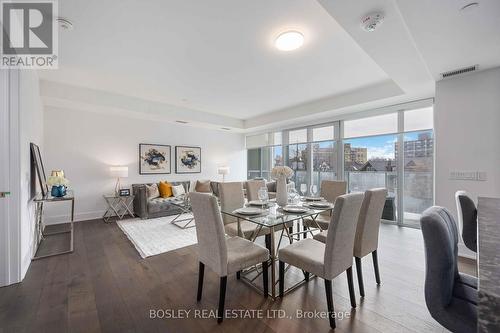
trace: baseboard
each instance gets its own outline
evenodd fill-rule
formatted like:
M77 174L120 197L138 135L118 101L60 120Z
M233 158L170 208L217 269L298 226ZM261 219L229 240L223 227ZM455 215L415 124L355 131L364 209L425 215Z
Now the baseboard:
M102 217L104 213L104 209L103 211L95 211L89 212L75 213L74 220L76 222L90 220L103 218ZM69 217L66 213L65 215L45 216L44 217L44 223L47 225L59 224L64 223L68 223L69 221Z

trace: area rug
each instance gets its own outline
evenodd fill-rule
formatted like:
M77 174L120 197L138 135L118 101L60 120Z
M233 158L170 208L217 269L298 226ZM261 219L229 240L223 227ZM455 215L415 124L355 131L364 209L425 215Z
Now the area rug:
M184 247L192 245L197 243L196 228L192 228L182 229L171 223L175 216L169 216L160 218L144 220L138 219L133 219L117 221L119 227L133 244L143 259L152 256L171 251ZM189 214L184 214L177 219L180 220L193 216Z

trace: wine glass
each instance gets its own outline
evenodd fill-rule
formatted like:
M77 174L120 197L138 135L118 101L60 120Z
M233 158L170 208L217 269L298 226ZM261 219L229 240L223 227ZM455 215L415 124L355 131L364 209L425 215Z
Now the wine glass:
M317 185L311 185L310 188L310 192L313 197L315 197L316 196L318 192L318 188Z
M307 184L303 183L300 186L300 191L303 197L306 194L307 190Z
M262 206L266 205L269 199L269 197L267 187L261 187L258 191L258 197L262 204Z

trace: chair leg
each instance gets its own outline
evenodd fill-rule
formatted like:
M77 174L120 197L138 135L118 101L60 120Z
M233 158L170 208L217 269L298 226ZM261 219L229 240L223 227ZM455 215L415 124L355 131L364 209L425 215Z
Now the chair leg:
M237 271L236 273L236 277L238 281L239 280L241 279L241 271Z
M356 304L355 293L353 282L352 267L349 267L346 271L348 283L349 292L351 305L352 308L356 308Z
M197 298L197 301L200 301L202 297L202 293L204 276L204 269L205 265L201 262L199 262L199 273Z
M224 313L224 307L226 290L227 280L227 276L225 276L220 278L220 287L219 302L217 318L217 322L220 323L223 321Z
M265 245L267 249L271 252L271 236L270 234L266 234L265 237Z
M279 296L282 298L284 294L284 280L285 268L285 264L283 261L279 261Z
M330 280L326 280L325 278L325 286L326 296L327 300L328 314L330 325L330 326L333 330L336 327L334 313L333 299L332 292L332 281Z
M380 284L380 277L378 263L377 250L376 250L372 252L372 256L374 268L376 281L379 286Z
M310 273L308 272L304 272L305 281L309 281L310 275Z
M267 298L268 296L268 261L264 261L263 263L262 261L262 268L263 272L262 277L263 275L263 281L264 297Z
M307 235L308 227L304 225L303 228L303 238L306 239L307 237Z
M355 257L356 269L358 281L359 286L360 296L363 297L365 296L364 287L363 277L362 272L362 267L361 258Z

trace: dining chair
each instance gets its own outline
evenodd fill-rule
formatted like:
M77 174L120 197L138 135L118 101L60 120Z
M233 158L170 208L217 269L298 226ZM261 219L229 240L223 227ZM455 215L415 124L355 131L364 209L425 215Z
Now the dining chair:
M330 203L334 204L336 199L340 196L346 194L347 188L347 182L343 181L339 181L323 180L321 183L320 196ZM316 224L312 218L305 218L303 222L304 232L303 236L306 238L307 234L306 230L309 228L315 228L318 224L322 230L327 230L331 219L330 212L331 211L327 211L319 214L315 218Z
M226 233L231 236L237 236L249 239L264 235L266 236L266 247L269 248L270 236L270 228L261 228L258 234L255 234L258 229L257 225L251 222L244 220L240 220L240 230L238 230L238 218L227 214L223 214L223 220ZM219 184L219 193L221 210L227 212L231 212L239 208L245 207L245 200L243 192L243 184L240 182L227 182Z
M364 197L357 223L355 240L354 244L353 253L355 260L360 294L363 298L365 296L362 272L362 265L361 258L371 253L374 267L376 283L380 285L380 277L377 254L379 230L381 219L387 193L386 188L377 188L365 191ZM328 231L324 231L312 237L315 239L325 243Z
M250 201L259 200L258 195L259 188L266 187L266 183L265 180L249 180L246 182L246 186L247 200Z
M212 195L192 192L190 196L193 214L196 222L196 231L198 243L199 272L198 281L197 301L201 300L202 294L205 265L215 272L220 278L219 302L217 316L218 323L223 322L225 298L227 281L227 276L262 262L263 276L264 297L268 297L268 269L269 251L266 249L250 241L239 237L234 237L226 238L224 231L224 227L220 211L216 197Z
M461 233L461 236L466 247L472 251L477 252L477 210L476 206L474 202L467 192L463 191L456 191L455 196L459 225Z
M284 285L285 263L294 266L324 279L330 326L335 329L335 323L332 290L332 279L339 275L345 271L347 275L351 306L356 308L355 294L352 277L353 250L357 222L364 195L363 193L353 193L339 196L336 201L331 220L331 226L327 235L326 244L311 238L306 238L280 249L278 253L279 263L279 294L283 298L284 290Z
M426 305L432 317L451 332L476 332L477 320L477 306L478 298L476 278L458 272L457 258L458 254L458 235L457 226L450 212L443 207L433 206L424 211L420 220L424 243L426 263L425 288L424 289Z

